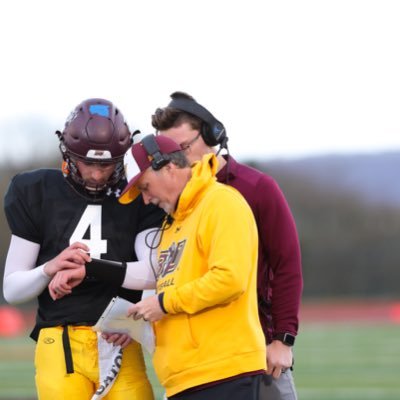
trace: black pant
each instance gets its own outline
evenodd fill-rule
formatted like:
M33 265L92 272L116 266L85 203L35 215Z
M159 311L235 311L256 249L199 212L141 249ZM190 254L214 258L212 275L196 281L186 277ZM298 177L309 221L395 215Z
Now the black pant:
M203 389L192 391L179 393L167 398L170 400L259 400L259 388L260 380L262 375L256 375L254 376L250 376L242 377L211 386Z

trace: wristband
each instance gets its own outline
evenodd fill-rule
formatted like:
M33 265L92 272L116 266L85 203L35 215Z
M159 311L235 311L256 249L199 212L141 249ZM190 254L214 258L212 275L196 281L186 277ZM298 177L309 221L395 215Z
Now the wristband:
M161 310L166 314L168 313L165 308L164 305L164 292L163 292L159 294L158 295L158 299L160 306Z
M114 286L120 287L123 283L125 278L127 266L126 262L120 262L98 259L92 258L92 261L85 265L87 278L95 278L101 281L109 283Z
M289 333L279 333L273 336L274 341L275 340L278 340L285 344L285 345L290 346L290 347L294 345L295 341L295 335L293 335Z

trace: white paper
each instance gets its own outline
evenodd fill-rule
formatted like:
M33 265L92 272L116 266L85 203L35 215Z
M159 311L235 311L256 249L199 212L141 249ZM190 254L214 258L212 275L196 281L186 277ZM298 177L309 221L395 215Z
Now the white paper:
M155 347L155 341L153 329L151 323L142 319L135 320L131 317L127 317L128 309L133 303L119 297L114 297L109 304L97 322L92 328L95 331L109 333L124 333L129 335L138 342L151 354L153 354Z
M97 331L98 341L98 354L99 376L99 385L95 393L90 400L99 400L104 398L112 387L119 373L122 362L122 351L121 346L115 346L111 343L109 343L101 337L101 333Z

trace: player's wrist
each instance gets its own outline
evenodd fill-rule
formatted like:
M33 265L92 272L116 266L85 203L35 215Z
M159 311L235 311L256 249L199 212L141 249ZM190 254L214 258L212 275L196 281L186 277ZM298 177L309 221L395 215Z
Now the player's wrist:
M52 279L55 275L57 271L55 269L52 265L51 262L46 262L48 263L43 264L42 269L44 275L49 278Z

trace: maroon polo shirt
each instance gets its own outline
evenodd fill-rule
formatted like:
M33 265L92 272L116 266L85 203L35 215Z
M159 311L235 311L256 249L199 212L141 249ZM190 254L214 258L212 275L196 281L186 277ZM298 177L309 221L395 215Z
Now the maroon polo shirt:
M260 320L268 343L272 341L273 335L279 333L290 333L296 335L298 330L298 315L303 284L302 275L300 247L295 222L287 202L280 188L273 178L253 168L237 162L230 156L223 156L228 162L217 174L218 182L227 183L238 190L246 199L252 210L256 220L259 238L258 272L257 287Z

